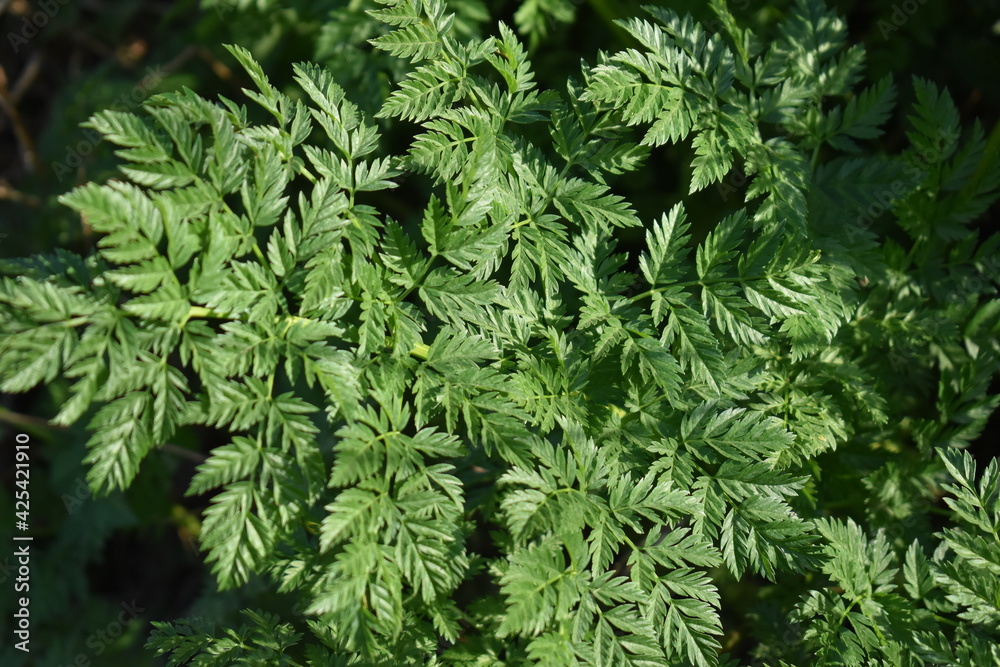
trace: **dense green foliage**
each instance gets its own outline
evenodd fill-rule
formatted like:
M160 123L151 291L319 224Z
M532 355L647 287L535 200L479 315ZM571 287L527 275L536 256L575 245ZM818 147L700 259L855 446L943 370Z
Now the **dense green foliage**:
M210 618L157 624L148 646L175 665L716 665L755 660L772 665L1000 665L1000 470L995 459L979 468L968 451L999 401L988 389L1000 366L999 235L980 239L974 224L1000 195L1000 134L962 125L948 92L915 78L905 150L891 155L871 148L893 111L897 84L889 78L864 86L864 50L848 44L845 23L816 0L802 0L769 34L754 34L717 2L710 30L659 5L620 24L632 45L585 65L562 89L540 89L525 45L502 23L491 37L479 37L481 2L385 0L365 24L381 63L362 96L377 95L380 72L400 78L370 117L336 81L338 68L294 65L295 90L275 88L247 49L230 48L253 84L247 102L211 101L187 89L151 96L138 111L97 112L87 125L119 148L120 176L103 184L88 182L60 198L100 237L94 254L54 253L0 263L0 392L24 392L63 376L74 382L53 423L88 423L88 482L96 494L128 489L152 452L194 428L212 428L219 440L186 492L212 497L199 528L201 545L221 590L263 581L297 602L293 615L247 610L245 627L216 629ZM717 187L732 208L721 219L697 220L681 202L646 220L614 187L673 145L690 146L689 195ZM522 2L515 27L535 45L572 2ZM750 628L749 654L733 658L728 626ZM406 154L388 154L379 142L389 132L411 136Z

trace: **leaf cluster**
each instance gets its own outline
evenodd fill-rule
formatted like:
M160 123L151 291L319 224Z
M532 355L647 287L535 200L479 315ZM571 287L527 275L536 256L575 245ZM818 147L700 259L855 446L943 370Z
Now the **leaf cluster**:
M987 390L998 369L997 236L980 242L972 224L1000 194L1000 161L978 125L963 133L949 95L918 79L908 150L880 156L872 145L891 110L895 88L889 79L858 91L864 53L848 45L845 24L817 0L801 0L773 35L755 35L713 1L724 31L716 34L660 6L620 24L637 46L601 56L563 91L539 90L526 49L503 23L490 38L465 39L443 0L384 0L370 15L388 27L373 46L410 64L375 118L414 130L405 154L384 154L378 127L321 66L295 65L296 94L277 89L246 49L230 47L253 84L246 101L207 100L189 90L154 96L138 114L105 110L88 123L118 148L122 179L84 185L61 197L101 237L95 253L84 258L65 252L4 263L0 289L0 391L21 392L64 376L73 385L54 422L88 421L88 480L95 493L129 488L145 458L184 429L209 426L220 438L190 483L189 494L210 496L200 538L221 589L237 587L258 576L302 601L303 618L247 612L250 625L218 631L197 619L158 625L148 645L172 664L399 665L721 665L752 653L769 664L989 664L996 662L1000 561L996 460L979 477L969 447L998 403ZM751 177L742 204L696 240L683 203L648 221L612 189L617 176L643 168L650 152L681 141L692 145L691 193L723 181L739 165ZM423 183L408 212L389 216L380 198L406 181ZM755 579L778 610L772 621L733 592ZM735 650L734 612L755 622L758 643ZM948 517L945 528L921 530L932 510ZM529 22L545 3L524 3L517 21ZM637 251L620 242L627 233L644 239ZM788 618L801 630L777 641Z

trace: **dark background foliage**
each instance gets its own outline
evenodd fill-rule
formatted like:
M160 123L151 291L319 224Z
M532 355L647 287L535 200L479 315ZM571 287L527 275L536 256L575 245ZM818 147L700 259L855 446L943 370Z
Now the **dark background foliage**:
M105 107L133 111L147 96L187 86L206 96L220 94L239 100L246 81L221 44L234 43L248 47L280 89L291 82L291 63L309 59L329 66L353 100L369 111L375 110L402 66L365 44L375 34L362 11L374 3L343 0L0 0L0 260L60 247L87 254L95 242L86 222L56 203L56 197L79 183L113 178L116 157L79 124ZM130 491L92 499L84 481L85 421L70 429L54 429L46 423L64 397L67 385L57 383L24 396L0 396L1 516L13 517L13 439L19 432L31 436L32 630L33 662L10 648L0 649L3 665L159 665L142 647L152 621L202 614L226 627L242 607L263 607L295 617L294 598L271 598L254 582L240 591L218 594L197 550L197 517L206 501L183 497L196 464L221 441L210 429L191 430L147 461ZM839 0L833 3L846 18L852 38L867 48L870 81L892 73L900 89L899 109L909 108L914 74L947 86L968 125L978 117L990 134L990 150L1000 150L1000 84L1000 0ZM562 6L576 11L572 22L542 17L535 28L548 36L531 40L540 85L561 90L582 59L593 62L599 50L620 49L627 39L612 20L640 13L641 0L566 0ZM684 195L691 147L682 145L654 153L647 168L611 184L648 220L684 197L691 219L713 220L742 201L738 169L722 184L690 197ZM493 16L515 24L521 1L455 1L462 30L495 32ZM730 3L737 15L765 35L791 1L738 0ZM0 554L1 647L9 643L13 584L9 548ZM752 648L742 617L727 619L725 644L737 655ZM406 183L379 206L404 222L410 215L405 199L422 185ZM904 143L905 112L897 111L880 143L891 153ZM678 0L667 4L709 22L712 16L703 0ZM743 581L723 597L754 601L762 590L752 581ZM995 454L996 418L975 451L980 458ZM980 223L980 233L997 229L1000 213L995 206ZM389 133L390 151L401 151L408 127ZM0 543L11 545L12 525L0 520Z

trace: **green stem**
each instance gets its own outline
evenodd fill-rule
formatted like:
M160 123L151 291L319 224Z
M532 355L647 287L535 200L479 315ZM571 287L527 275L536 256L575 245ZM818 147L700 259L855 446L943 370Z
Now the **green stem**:
M309 182L314 185L317 183L317 178L306 168L304 164L299 165L298 173L306 177Z
M838 621L835 626L839 634L839 629L842 627L844 622L852 609L866 596L860 595L851 602L845 609L842 613Z
M263 267L267 272L273 273L264 255L257 242L255 241L253 244L253 251L255 255L258 259Z
M188 315L188 319L233 319L226 315L212 310L205 307L195 306L191 306Z
M784 272L780 272L770 275L766 274L744 277L738 277L724 276L719 278L694 280L674 283L660 287L652 287L647 291L631 297L627 300L630 304L652 296L667 289L677 287L681 288L699 285L703 287L719 283L736 283L743 284L771 277L780 277L795 270L800 268L805 265L797 265Z
M437 253L432 252L430 260L427 263L426 267L419 278L415 280L412 286L404 291L404 292L396 301L396 303L402 303L415 289L419 287L429 274L434 261L438 257Z

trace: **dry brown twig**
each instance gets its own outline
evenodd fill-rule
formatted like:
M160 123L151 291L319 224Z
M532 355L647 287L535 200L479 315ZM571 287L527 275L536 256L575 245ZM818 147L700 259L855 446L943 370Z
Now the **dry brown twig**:
M8 409L0 405L0 422L6 423L16 427L38 430L46 430L65 431L66 427L51 422L46 419L30 415L21 414ZM166 453L200 463L204 462L209 457L198 452L170 443L162 443L159 448Z
M41 72L44 56L42 51L33 51L20 76L9 92L8 101L11 106L15 108L19 105L22 99ZM0 131L6 128L7 121L7 117L0 117Z
M32 207L37 207L41 205L42 201L41 199L33 195L26 194L14 188L4 180L0 180L0 199L17 202Z
M11 121L15 135L21 147L25 166L30 172L41 173L41 164L38 158L34 143L28 130L15 106L11 102L8 87L8 80L5 69L0 64L0 105Z

